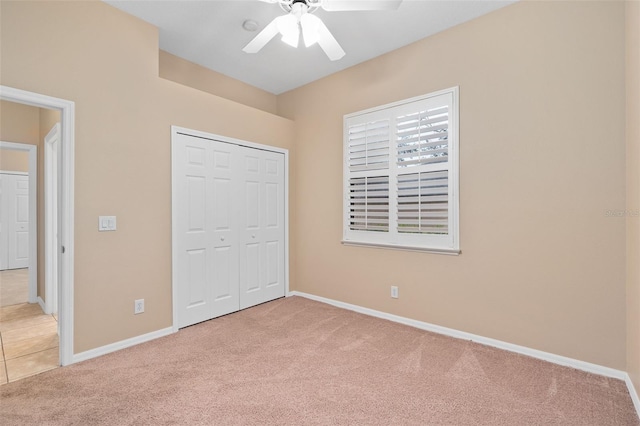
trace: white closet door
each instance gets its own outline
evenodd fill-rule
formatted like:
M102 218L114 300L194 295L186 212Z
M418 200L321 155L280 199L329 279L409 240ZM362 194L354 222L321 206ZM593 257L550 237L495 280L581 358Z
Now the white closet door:
M210 144L212 153L213 182L210 194L211 203L208 210L212 228L212 251L210 259L210 265L212 277L213 307L211 318L227 314L239 310L238 271L238 230L236 218L235 201L236 197L235 188L239 180L238 175L238 147L234 145L221 143Z
M179 313L179 327L183 327L238 310L239 306L238 297L237 232L233 224L234 213L232 209L234 173L238 172L233 163L235 158L233 145L223 146L214 145L209 141L180 134L174 142L173 164L174 190L173 197L177 198L178 211L174 211L177 225L177 239L174 243L174 248L177 252L177 301Z
M11 186L9 193L10 198L9 227L9 269L26 268L29 266L29 177L25 175L12 175L10 180Z
M285 154L177 133L173 138L172 164L174 228L173 232L175 308L177 326L180 328L284 296L285 292Z
M0 174L0 270L9 269L27 268L29 264L29 180L28 175Z
M284 154L254 149L242 148L242 181L239 197L243 204L240 211L240 308L242 309L284 296L285 292L284 273L285 258L284 187Z
M4 270L8 269L9 261L8 249L9 247L8 233L9 227L9 212L10 208L9 203L9 175L4 174L0 174L0 270Z

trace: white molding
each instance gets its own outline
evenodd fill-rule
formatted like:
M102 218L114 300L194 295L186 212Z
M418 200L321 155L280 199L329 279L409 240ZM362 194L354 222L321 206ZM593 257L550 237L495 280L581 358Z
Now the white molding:
M5 149L15 151L28 152L28 166L29 206L29 254L28 267L29 271L28 282L28 303L38 303L37 286L38 246L37 247L38 238L37 213L38 209L37 202L38 198L37 187L37 145L18 143L6 141L0 141L0 149ZM13 174L19 174L14 172Z
M43 299L39 296L37 298L37 302L45 314L49 314L45 308L46 308L46 305Z
M0 174L15 175L24 176L28 176L29 174L29 172L10 171L0 170ZM2 148L1 146L0 148Z
M75 104L71 101L5 86L0 86L0 100L30 105L41 108L46 108L59 110L61 115L60 162L60 196L59 241L61 245L65 247L65 254L60 256L59 287L60 361L62 365L67 365L73 362L74 306L74 189L75 163Z
M628 373L625 373L625 381L631 398L639 418L640 418L640 399Z
M626 381L627 373L623 371L591 363L570 358L530 348L449 328L421 321L411 319L371 309L302 292L292 291L286 296L299 296L363 314L387 320L455 338L464 340L468 340L485 345L528 356L556 364L604 376Z
M174 332L172 327L166 328L134 337L110 344L73 355L72 363L76 363L94 358L143 343L175 333Z
M343 239L340 243L346 246L366 247L381 248L397 250L418 252L448 255L456 256L461 254L461 250L458 249L430 248L415 246L394 244L356 241L345 240Z

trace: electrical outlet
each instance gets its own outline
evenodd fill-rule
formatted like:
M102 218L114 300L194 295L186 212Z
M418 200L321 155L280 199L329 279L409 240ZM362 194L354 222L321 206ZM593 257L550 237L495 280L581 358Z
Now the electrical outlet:
M138 299L134 301L134 314L139 314L144 313L144 299Z
M391 286L391 297L397 299L399 297L398 288L397 286Z

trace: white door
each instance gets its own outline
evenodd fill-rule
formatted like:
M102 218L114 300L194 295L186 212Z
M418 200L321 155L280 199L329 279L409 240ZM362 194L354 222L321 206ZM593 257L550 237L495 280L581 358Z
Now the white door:
M239 199L243 204L240 209L240 308L242 309L284 296L285 292L284 275L284 244L285 240L284 215L284 154L254 149L242 148L242 179Z
M0 173L0 270L4 270L8 269L9 256L8 251L9 245L8 234L9 227L8 222L10 205L9 207L9 199L8 190L10 185L9 180L9 175Z
M58 313L58 267L59 259L58 255L60 245L58 239L58 166L60 159L59 154L60 132L60 123L56 123L44 139L45 153L45 300L45 313Z
M209 141L180 134L173 142L173 169L175 209L177 230L173 249L177 251L177 303L179 311L179 327L183 327L238 310L237 230L234 223L236 212L232 210L234 194L233 187L237 179L233 176L237 169L233 163L236 157L233 152L236 147L232 145L217 147Z
M0 207L0 227L2 234L0 238L2 242L0 259L2 259L0 269L10 269L27 268L29 264L29 176L22 174L2 174L1 187L1 195L2 207Z
M172 146L173 211L174 219L174 276L175 298L178 328L187 326L283 296L285 292L284 154L246 147L235 144L195 137L178 133L173 137Z

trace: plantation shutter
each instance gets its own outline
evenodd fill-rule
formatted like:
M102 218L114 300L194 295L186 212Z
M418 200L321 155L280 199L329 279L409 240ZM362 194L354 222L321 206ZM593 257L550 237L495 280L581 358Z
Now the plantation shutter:
M458 158L458 90L455 88L345 116L344 139L344 242L389 247L431 250L441 252L458 253Z
M371 177L362 177L350 179L350 229L355 230L380 231L388 231L389 227L389 176L373 176Z
M389 168L389 147L390 143L389 132L389 120L382 120L355 125L349 127L348 139L349 159L349 170L354 171L384 169Z
M396 131L397 139L397 166L401 168L448 162L448 135L449 123L448 105L428 109L403 116L397 117Z
M348 132L348 166L352 174L349 180L349 228L353 230L387 232L389 228L389 152L390 142L389 119L370 121L350 126ZM380 174L381 169L384 174Z
M398 189L397 194L398 204L398 233L448 234L448 171L443 171L433 172L417 173L398 175Z
M448 235L449 202L449 187L448 171L449 149L449 108L446 104L433 106L396 117L397 183L397 209L398 214L397 229L399 233L408 233ZM410 170L417 173L405 174Z

